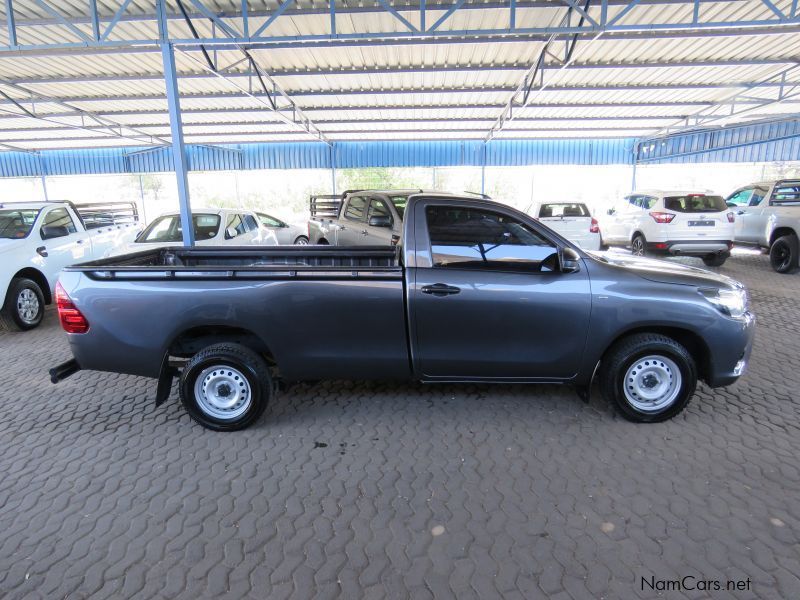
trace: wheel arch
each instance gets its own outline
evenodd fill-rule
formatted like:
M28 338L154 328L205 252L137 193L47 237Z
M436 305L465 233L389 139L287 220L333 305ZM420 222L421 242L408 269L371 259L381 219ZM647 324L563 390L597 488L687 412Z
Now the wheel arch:
M701 380L706 380L711 372L711 354L708 346L701 336L691 330L677 326L641 326L624 331L615 337L606 347L598 364L602 362L614 346L624 339L637 334L658 334L671 338L686 348L696 364L698 375Z
M330 242L325 237L321 237L316 243L319 245L330 245Z
M220 324L218 325L205 325L189 328L175 335L167 347L166 356L174 356L180 358L189 358L204 348L214 344L223 343L237 343L254 351L264 358L271 367L277 367L277 362L273 353L269 346L260 336L245 328Z
M774 229L770 236L769 243L770 248L774 242L781 237L788 235L792 235L797 236L797 233L792 227L782 226Z
M43 273L37 269L32 267L25 267L14 274L11 280L12 281L19 278L27 278L37 283L41 289L46 304L48 305L52 303L52 295L49 282ZM6 296L8 293L7 289Z

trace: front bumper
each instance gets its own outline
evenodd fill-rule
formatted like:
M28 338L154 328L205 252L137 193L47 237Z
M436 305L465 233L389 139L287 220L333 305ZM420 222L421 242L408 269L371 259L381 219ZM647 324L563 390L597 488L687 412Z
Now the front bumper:
M737 381L745 372L750 358L755 337L756 323L756 316L748 312L743 319L735 321L737 329L733 334L740 340L738 344L729 343L716 348L710 348L711 352L709 370L707 377L707 383L712 387L722 387L730 385ZM731 336L726 336L727 340L732 341Z
M654 254L666 254L678 256L703 256L714 254L729 253L733 246L733 242L726 240L671 240L673 241L655 242L647 242L646 247L648 252Z

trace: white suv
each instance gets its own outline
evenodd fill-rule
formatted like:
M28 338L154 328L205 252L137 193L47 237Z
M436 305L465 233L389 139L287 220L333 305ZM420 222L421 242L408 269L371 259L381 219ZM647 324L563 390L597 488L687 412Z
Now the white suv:
M735 234L735 216L722 197L701 192L659 191L644 191L633 193L626 197L623 203L609 210L601 228L603 244L630 247L635 255L663 254L701 257L706 266L721 266L729 257Z

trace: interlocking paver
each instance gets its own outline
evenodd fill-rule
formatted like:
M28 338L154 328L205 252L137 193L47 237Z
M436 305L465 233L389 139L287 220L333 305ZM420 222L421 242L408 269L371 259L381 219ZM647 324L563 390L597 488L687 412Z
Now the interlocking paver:
M0 331L0 598L94 597L248 598L603 598L659 597L639 585L641 576L752 579L754 589L737 597L786 598L800 595L800 468L800 303L800 277L773 274L762 255L737 255L719 270L747 283L760 326L748 375L734 387L713 391L701 384L690 408L671 422L647 426L622 421L595 393L587 406L569 388L340 382L293 385L279 395L256 427L234 434L211 433L194 424L181 409L175 393L160 409L153 406L153 381L133 377L84 372L52 387L45 370L68 357L67 345L50 310L41 329L25 333Z

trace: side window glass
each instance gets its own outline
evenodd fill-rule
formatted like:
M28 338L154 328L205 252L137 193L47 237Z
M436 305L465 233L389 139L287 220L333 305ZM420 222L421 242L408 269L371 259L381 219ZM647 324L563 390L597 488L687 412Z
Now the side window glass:
M749 204L751 197L753 193L753 188L746 188L736 192L729 197L725 202L739 206L745 206Z
M46 216L43 223L43 227L62 228L63 235L75 234L77 230L71 217L66 209L60 208L51 210Z
M644 196L641 199L641 207L648 210L653 208L657 202L657 198Z
M226 230L229 228L234 228L239 235L245 232L244 225L240 214L231 214L228 219L226 226ZM226 231L226 239L231 239L228 235Z
M529 272L552 271L558 267L557 246L527 225L505 214L483 209L462 208L451 206L430 206L425 209L434 267L468 269Z
M348 203L345 213L345 218L356 221L363 221L366 210L366 199L362 197L351 197Z
M261 214L260 217L262 224L268 227L280 227L281 223L276 219L267 215Z
M638 208L641 208L641 196L636 195L628 197L628 200L631 206Z
M251 215L247 214L248 215L244 215L244 220L248 231L255 231L259 228L255 218Z
M368 214L368 220L375 216L387 217L391 217L391 214L389 208L383 200L376 199L372 199L370 203Z
M772 199L775 203L780 204L785 203L790 204L788 203L794 204L800 202L800 186L796 185L786 185L775 188Z

